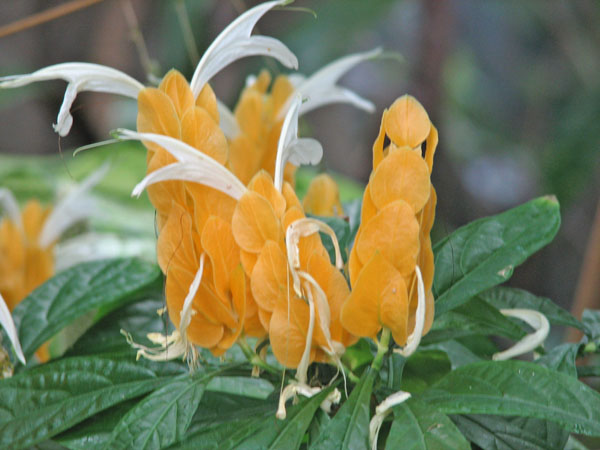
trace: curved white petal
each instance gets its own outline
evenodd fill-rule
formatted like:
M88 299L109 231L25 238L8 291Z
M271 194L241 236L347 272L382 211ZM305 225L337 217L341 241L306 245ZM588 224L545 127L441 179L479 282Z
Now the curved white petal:
M292 102L286 114L278 144L275 168L274 183L276 189L281 190L283 183L283 177L285 165L289 161L295 164L317 164L322 157L323 151L321 144L317 140L305 138L298 140L298 122L299 112L302 102L302 98L300 94L294 94Z
M320 69L311 76L306 78L298 74L294 74L289 77L296 90L302 97L308 100L301 105L299 114L302 115L312 110L331 103L348 103L353 105L368 112L373 112L375 108L372 102L359 96L359 95L349 89L338 86L336 82L350 70L360 63L378 56L383 52L378 48L371 51L349 55L332 62ZM287 109L287 106L281 109L280 116L283 117Z
M218 72L234 61L247 56L258 55L272 56L288 68L298 68L298 62L296 57L283 43L276 39L264 36L251 36L252 30L260 18L268 11L276 6L285 4L289 0L279 0L262 3L241 15L222 31L205 52L196 68L190 84L193 93L196 98L206 83Z
M501 309L500 311L504 316L515 317L524 321L537 331L527 335L513 346L506 350L493 355L493 360L504 360L527 353L534 350L543 343L549 334L550 326L546 316L538 311L526 309Z
M35 82L56 79L61 79L69 82L57 119L57 123L52 126L60 136L65 136L69 133L73 119L70 113L70 108L78 93L84 91L90 91L110 93L136 98L140 90L144 88L142 84L128 75L118 70L106 66L88 63L78 63L72 62L48 66L30 74L16 75L4 77L0 77L0 88L17 88Z
M109 164L105 164L89 176L59 202L53 209L49 216L46 220L40 234L39 243L41 247L47 247L59 239L62 233L74 224L83 219L88 217L93 213L94 207L93 203L87 194L95 185L99 183L109 170Z
M423 332L425 319L426 299L424 285L420 268L416 265L415 270L417 277L418 301L415 320L415 326L413 332L408 336L406 346L401 349L395 349L394 352L398 353L407 358L415 352L421 340Z
M18 359L23 364L27 364L22 350L17 331L10 312L6 303L1 294L0 295L0 326L5 330L8 337L12 344Z
M20 211L19 206L13 194L9 189L5 188L0 188L0 206L8 216L11 222L13 222L19 229L23 230L22 220Z
M234 115L230 109L223 103L217 99L217 106L219 114L219 126L223 132L227 139L231 140L238 136L240 132L240 129L237 121Z
M187 343L187 329L191 322L191 318L193 313L192 304L202 280L205 260L205 253L202 253L199 263L199 267L190 286L181 311L180 316L179 330L184 344Z
M380 429L386 417L391 412L391 408L400 404L411 398L411 393L403 391L399 391L392 394L382 401L376 408L375 414L371 420L369 426L369 441L371 444L371 449L376 450L378 447L377 442Z

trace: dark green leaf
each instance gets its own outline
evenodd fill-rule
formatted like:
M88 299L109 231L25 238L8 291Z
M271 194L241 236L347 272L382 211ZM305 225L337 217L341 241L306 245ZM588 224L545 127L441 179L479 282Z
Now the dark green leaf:
M353 371L366 364L370 364L373 359L373 354L369 342L364 338L360 338L355 344L347 348L342 357L342 361Z
M424 347L423 349L440 350L446 353L451 363L452 369L477 362L481 360L481 358L471 351L471 350L455 340L451 340L442 342Z
M164 384L167 378L157 376L155 372L133 361L112 359L97 357L82 357L65 359L36 367L0 382L0 446L19 448L34 444L57 434L93 415L123 401L142 395Z
M393 408L394 418L386 443L385 449L428 450L440 450L444 449L461 450L469 450L471 447L464 437L451 420L444 414L437 411L435 407L414 399L409 400Z
M412 393L423 391L446 375L451 369L451 363L447 356L444 352L436 350L420 350L416 352L407 360L403 371L401 389Z
M64 271L49 280L34 291L15 308L13 315L25 356L28 360L40 346L64 327L85 313L98 308L113 309L118 306L132 301L143 292L158 285L161 279L160 272L156 266L136 259L113 259L80 264Z
M597 366L579 366L577 367L577 371L578 377L600 377L600 366L596 365Z
M309 435L309 445L316 441L325 428L328 426L332 419L326 412L321 409L318 409L311 423L308 431Z
M477 294L510 278L515 267L553 239L560 225L559 205L554 197L541 197L498 215L478 220L459 229L436 245L434 249L436 267L434 285L437 316L461 305Z
M237 444L235 449L245 449L250 450L259 449L298 449L307 430L316 412L320 405L325 399L332 389L329 388L310 398L302 400L299 404L288 409L286 420L277 420L273 417L267 417L255 428L255 433Z
M547 353L536 360L535 363L540 364L546 367L566 374L575 378L577 378L577 369L575 364L579 348L581 344L577 344L565 343L554 348Z
M354 388L349 398L343 404L331 421L322 431L320 436L310 447L311 450L343 449L363 449L368 448L368 442L370 415L370 399L374 381L378 373L369 367L363 375L360 381Z
M503 287L498 287L482 292L479 297L491 304L498 309L523 308L536 310L544 314L552 325L556 325L569 326L584 330L583 324L578 321L568 312L557 305L550 299L536 296L524 290L515 288Z
M584 325L586 334L587 334L593 339L600 338L600 310L593 310L585 309L582 315L582 321Z
M461 367L451 372L419 397L433 405L440 411L449 414L487 414L531 417L548 420L561 424L564 428L577 433L596 435L600 434L600 395L579 381L567 375L546 368L536 364L522 361L487 361Z
M461 431L469 440L485 450L536 450L563 449L569 434L553 423L538 419L524 418L511 418L487 415L456 415L451 418Z
M258 378L226 376L222 377L213 377L205 388L210 391L225 393L260 399L266 399L273 391L273 385L268 381L264 379Z
M384 359L384 363L380 372L380 378L383 386L391 392L395 392L402 389L401 388L403 377L404 369L407 359L401 355L396 353L392 353Z
M145 398L133 408L124 416L113 430L111 438L106 444L105 449L125 449L129 448L144 449L160 449L172 444L183 438L204 393L205 387L209 380L218 371L206 373L198 373L191 376L185 375L164 386Z
M311 216L325 223L331 227L335 233L339 244L342 257L345 263L348 258L348 248L350 244L350 227L347 221L342 218L336 217L315 216ZM335 263L335 250L333 242L329 236L320 232L321 240L329 255L332 263Z
M474 297L464 304L442 315L434 321L432 328L428 334L422 339L422 345L445 341L465 336L480 335L486 335L501 336L516 340L521 339L525 334L522 328L514 322L499 312L498 309L479 297Z

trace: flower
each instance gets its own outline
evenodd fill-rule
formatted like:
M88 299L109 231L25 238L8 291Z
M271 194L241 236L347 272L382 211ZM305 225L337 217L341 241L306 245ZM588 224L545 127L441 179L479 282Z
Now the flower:
M344 217L344 212L340 201L340 197L338 185L332 177L325 172L316 176L310 183L303 201L303 207L306 213L321 216L331 216Z
M374 338L383 326L389 329L398 345L407 347L403 351L413 353L422 335L428 331L433 321L434 304L432 292L433 274L433 256L429 234L433 223L436 199L435 191L430 181L434 153L437 145L437 131L430 121L426 112L416 99L407 95L397 99L383 115L380 132L373 147L373 171L363 197L361 222L349 260L349 270L352 292L343 304L341 320L345 328L355 335ZM389 147L383 148L386 135L390 141ZM425 156L422 147L425 143Z

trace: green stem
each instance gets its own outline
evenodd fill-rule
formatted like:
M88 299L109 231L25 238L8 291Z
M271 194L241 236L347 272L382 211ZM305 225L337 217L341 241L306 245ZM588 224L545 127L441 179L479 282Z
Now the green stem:
M280 371L276 368L268 364L255 353L244 338L240 338L237 342L239 346L251 365L256 366L268 372L278 375L280 375Z
M356 384L357 383L360 381L360 377L353 373L351 369L342 362L340 361L342 367L345 373L350 380L351 381Z
M390 337L391 335L389 328L384 327L378 344L378 348L377 353L371 365L371 368L376 371L379 372L383 363L383 358L387 352L389 348Z

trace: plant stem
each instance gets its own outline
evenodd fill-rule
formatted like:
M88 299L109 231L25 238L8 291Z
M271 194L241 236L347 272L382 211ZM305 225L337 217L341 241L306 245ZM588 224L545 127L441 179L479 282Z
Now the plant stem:
M389 348L390 337L391 335L390 330L386 327L384 327L378 344L378 348L377 353L371 365L371 368L376 371L379 372L383 363L383 357L387 352Z
M278 375L280 374L280 371L276 368L272 366L267 363L256 354L250 347L245 339L241 338L237 342L242 351L250 363L251 364L260 368L268 372Z

